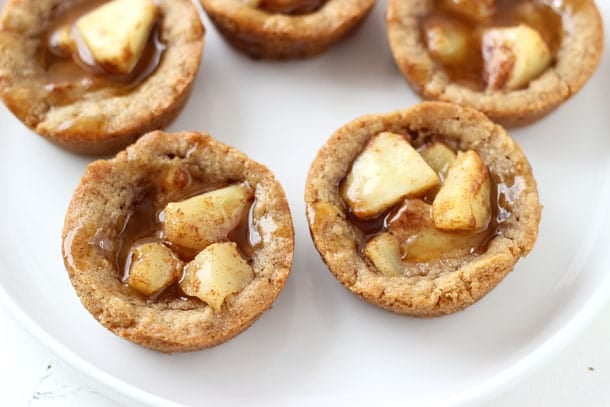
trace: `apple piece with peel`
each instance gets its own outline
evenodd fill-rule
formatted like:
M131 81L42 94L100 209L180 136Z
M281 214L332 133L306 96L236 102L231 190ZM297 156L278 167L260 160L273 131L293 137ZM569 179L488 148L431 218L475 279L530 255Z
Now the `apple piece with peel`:
M226 239L228 234L239 225L249 208L254 198L254 191L245 183L232 185L195 196L179 202L168 203L164 210L163 234L173 244L198 251L203 249L210 244Z
M419 196L440 183L437 174L403 136L388 132L383 132L372 138L355 161L341 188L341 193L343 198L357 217L364 219L375 217L401 200L404 196Z
M464 62L469 54L469 34L467 28L462 24L451 20L440 18L433 18L424 21L423 26L427 47L432 57L441 63L449 65L457 65Z
M481 233L462 231L444 231L436 228L432 217L432 206L419 199L407 199L396 213L388 222L388 230L399 242L404 261L417 262L425 262L440 258L446 255L451 255L458 251L465 255L483 243L487 236L485 233Z
M552 57L549 48L538 32L527 25L522 24L512 27L490 28L483 31L482 38L482 52L484 60L484 76L489 90L513 90L521 88L540 75L550 65Z
M447 177L434 199L432 206L432 213L435 226L440 229L447 230L480 230L487 227L491 218L490 187L490 176L487 167L476 152L471 150L459 154L448 170Z
M370 239L367 243L364 250L365 254L377 269L378 271L387 276L397 276L402 275L402 271L404 267L401 260L401 255L399 243L394 236L389 233L382 233Z
M139 245L132 249L129 273L126 283L132 288L147 296L150 296L158 292L180 278L182 274L183 265L180 259L166 246L158 242L152 242Z
M496 0L443 0L441 4L445 9L476 22L486 22L495 14L496 8Z
M436 141L422 149L420 153L424 159L433 170L437 172L441 179L445 179L449 168L456 158L456 153L443 143Z
M114 0L104 4L81 17L76 24L77 31L96 63L110 73L114 74L125 75L129 74L137 64L144 50L157 16L157 8L153 0Z
M219 313L227 295L239 293L254 277L254 272L251 266L241 257L234 242L213 243L202 251L189 263L185 267L185 273L180 285L185 294L201 299Z

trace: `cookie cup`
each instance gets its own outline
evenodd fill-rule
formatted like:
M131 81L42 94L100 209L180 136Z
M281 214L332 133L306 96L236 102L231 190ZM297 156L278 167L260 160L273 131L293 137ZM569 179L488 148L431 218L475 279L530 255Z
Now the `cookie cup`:
M157 67L148 77L134 87L123 85L88 90L79 88L79 83L69 83L59 86L52 86L39 55L44 46L43 40L54 20L70 9L85 4L85 0L12 0L7 3L0 20L0 97L15 116L33 131L66 149L83 154L101 154L114 153L130 144L146 132L166 126L175 118L186 101L199 67L204 43L204 30L197 10L189 0L156 0L161 15L159 37L165 48ZM62 100L70 92L80 92L83 96Z
M283 189L270 171L235 149L216 141L206 134L194 133L182 133L170 134L157 131L148 134L110 160L99 160L89 165L71 200L66 216L62 237L64 261L72 283L85 308L104 326L117 335L143 346L164 352L192 351L217 345L235 336L251 325L273 302L284 285L290 271L294 247L294 232L288 204ZM250 210L251 224L260 234L260 241L254 248L249 263L254 271L254 278L243 290L226 298L219 313L205 303L194 297L159 300L144 297L121 281L122 271L117 263L117 254L121 244L121 233L134 208L145 199L167 200L159 186L164 173L179 166L189 168L192 177L210 185L220 185L246 181L254 190L255 200Z
M432 11L435 0L389 0L386 17L388 37L393 56L401 72L410 85L425 99L449 102L471 107L483 112L492 120L506 127L522 126L542 118L579 91L595 71L600 61L604 43L602 20L597 8L592 0L584 0L560 2L554 9L561 15L564 34L553 63L549 68L536 78L532 80L526 88L510 91L480 91L452 82L442 67L434 61L421 36L420 19Z
M309 57L323 52L332 44L344 37L357 27L375 4L375 0L329 0L317 11L302 15L290 15L270 13L247 5L240 0L200 0L206 12L225 39L236 48L255 58L280 59Z
M521 149L507 134L503 128L490 121L482 114L472 109L439 102L425 102L411 108L386 114L363 116L337 130L320 150L310 168L306 184L305 197L307 217L314 244L333 275L352 292L370 303L397 313L423 317L439 316L460 310L480 299L494 287L512 270L519 258L528 254L536 241L541 213L537 189L531 167ZM387 276L379 272L362 254L363 232L350 221L349 210L340 193L340 186L350 170L352 164L372 137L386 131L409 136L415 147L431 135L438 138L456 150L475 150L487 166L494 181L519 186L510 206L510 216L498 226L482 253L473 253L463 256L438 259L410 266L409 271L399 276Z

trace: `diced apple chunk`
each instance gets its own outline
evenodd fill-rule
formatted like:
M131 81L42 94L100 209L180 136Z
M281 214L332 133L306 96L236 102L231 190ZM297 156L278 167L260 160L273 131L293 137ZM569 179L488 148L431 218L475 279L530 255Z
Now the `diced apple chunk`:
M495 0L443 0L442 5L445 9L474 21L477 22L484 22L489 20L495 13Z
M76 24L77 30L96 63L109 72L115 74L126 75L130 73L137 64L144 50L157 16L157 8L153 0L113 0L97 8L80 18Z
M71 35L71 26L67 25L63 25L52 32L48 39L48 45L50 50L55 54L62 57L66 57L71 56L75 48L75 44L73 39Z
M543 2L524 2L515 6L513 10L513 18L520 22L524 23L538 32L545 42L551 49L558 46L562 35L561 30L557 30L557 27L562 27L562 20L561 15L554 10L550 5Z
M513 27L491 28L485 30L482 35L482 50L484 61L484 75L489 90L515 90L525 86L543 72L551 64L551 53L547 45L538 32L525 24Z
M469 49L469 33L465 26L459 23L446 19L434 18L425 21L423 25L427 46L430 53L435 59L441 63L449 65L456 65L462 63L468 55Z
M450 166L456 158L456 153L443 143L437 141L425 147L420 153L429 166L440 175L442 179L446 178L447 172Z
M378 134L372 139L356 159L341 189L342 196L357 217L364 219L374 217L398 202L405 196L419 196L440 183L439 179L436 173L401 135L388 132Z
M486 228L490 220L491 215L490 192L490 178L488 169L477 153L471 150L458 155L450 167L445 181L433 201L432 212L435 226L440 229L447 230L480 230Z
M466 254L483 243L486 237L485 233L458 231L443 231L436 228L432 216L432 206L418 199L407 199L388 224L388 230L400 243L400 249L405 261L418 262L425 262L457 252Z
M388 233L383 233L374 237L367 242L364 251L366 255L377 269L378 271L387 276L398 276L402 274L403 266L401 259L401 255L399 243L394 236Z
M182 201L167 204L164 211L163 231L166 238L174 244L198 251L203 249L210 244L225 239L230 232L237 227L247 212L254 197L254 192L246 183L240 183L198 195Z
M139 245L132 249L132 254L128 277L126 281L129 286L147 296L150 296L158 292L180 278L182 274L182 269L183 265L179 258L166 246L158 242L152 242Z
M251 267L240 255L234 242L212 243L198 254L195 259L186 265L184 278L180 283L182 289L186 295L197 297L206 303L218 313L221 309L222 305L228 295L240 293L254 277L254 273Z

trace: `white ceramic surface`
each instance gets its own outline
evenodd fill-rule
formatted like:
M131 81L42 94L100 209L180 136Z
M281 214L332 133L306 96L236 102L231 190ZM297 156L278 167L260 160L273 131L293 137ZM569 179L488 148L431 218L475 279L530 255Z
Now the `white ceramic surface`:
M296 251L292 275L273 307L245 333L221 346L197 353L165 355L143 349L110 334L85 311L74 292L61 262L60 236L65 209L89 159L65 152L30 132L5 109L0 106L0 192L0 265L0 299L35 336L75 366L123 395L153 405L167 405L167 400L186 405L239 402L266 405L290 401L298 404L350 402L357 404L384 401L450 405L484 400L537 365L540 360L561 348L597 311L610 293L610 218L607 213L610 206L610 93L609 64L606 57L590 84L548 118L511 134L523 147L534 168L544 208L539 239L533 252L490 294L464 312L428 321L397 316L364 303L343 288L326 270L311 242L304 217L303 188L308 167L316 152L336 128L362 114L390 111L419 101L397 71L387 45L383 15L386 2L381 0L357 34L316 59L285 63L254 62L226 46L209 22L205 54L193 95L171 130L201 129L242 150L274 171L287 192L296 225ZM598 2L606 20L610 19L610 2Z

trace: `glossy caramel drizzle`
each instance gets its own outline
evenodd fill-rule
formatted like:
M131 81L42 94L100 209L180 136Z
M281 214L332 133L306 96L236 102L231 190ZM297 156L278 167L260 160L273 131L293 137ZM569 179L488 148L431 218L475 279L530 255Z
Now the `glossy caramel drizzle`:
M189 174L188 182L179 193L161 194L159 189L155 188L146 193L130 211L119 235L119 243L116 249L115 263L119 274L118 278L125 284L129 277L132 259L132 249L143 243L160 242L169 247L185 264L191 261L198 253L186 248L175 245L166 239L163 232L164 208L167 203L184 200L197 195L227 186L207 183L191 178ZM250 263L254 254L254 249L260 244L261 240L253 221L253 209L256 202L252 202L246 216L242 217L238 226L227 235L226 240L236 242L239 254ZM159 301L186 300L190 298L182 291L178 280L147 299L151 301Z
M511 218L511 207L519 197L525 186L523 177L517 177L506 179L494 173L492 168L488 168L490 175L490 190L491 218L487 227L483 230L470 232L466 231L443 232L457 237L463 236L466 242L477 241L479 244L462 248L465 253L473 255L483 254L487 249L490 241L499 234L499 227ZM391 223L398 217L403 205L403 200L375 218L363 220L354 215L346 203L345 209L347 220L359 230L361 238L358 242L358 249L366 259L364 252L365 245L374 237L388 231ZM442 138L426 136L422 144L418 146L411 137L405 136L420 152L435 141L442 141ZM431 206L439 188L435 188L420 199ZM418 263L403 253L403 263ZM405 244L408 245L417 239L417 235L412 235ZM449 251L446 255L452 255Z
M46 74L45 89L49 95L49 100L52 105L62 105L69 104L83 97L86 92L104 89L108 89L117 94L125 93L139 85L153 73L160 64L165 47L161 40L160 25L160 16L152 30L143 53L136 66L128 75L118 75L107 72L94 60L75 27L76 21L82 16L108 1L95 0L83 3L64 12L55 18L41 39L41 45L39 49L39 62ZM65 27L69 27L69 33L77 46L73 49L64 49L59 42L59 32Z
M475 90L485 90L484 75L484 62L481 50L481 32L487 28L513 26L524 23L535 29L541 36L546 43L554 59L560 46L564 33L561 16L553 7L564 7L564 2L560 0L561 6L556 6L556 2L540 0L495 0L495 12L492 17L483 22L476 22L457 14L445 6L446 0L434 0L434 6L432 12L420 19L421 37L427 47L427 37L425 31L427 26L444 21L464 27L469 34L467 55L462 63L454 64L439 63L452 81Z

